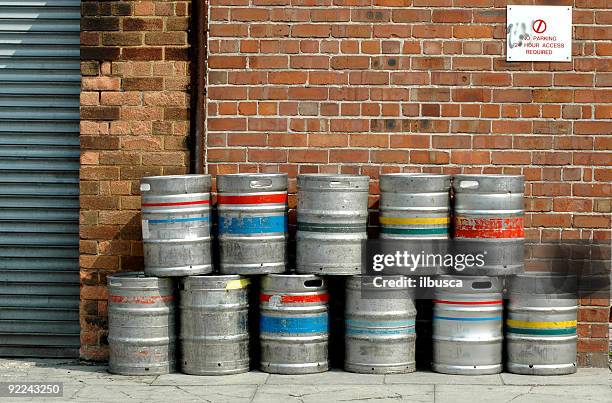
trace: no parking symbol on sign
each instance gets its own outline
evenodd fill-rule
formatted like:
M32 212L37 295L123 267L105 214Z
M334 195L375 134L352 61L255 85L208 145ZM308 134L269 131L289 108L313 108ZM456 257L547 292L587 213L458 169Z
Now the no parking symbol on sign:
M572 8L565 6L521 6L513 5L507 7L507 44L506 49L507 61L571 61L572 47Z

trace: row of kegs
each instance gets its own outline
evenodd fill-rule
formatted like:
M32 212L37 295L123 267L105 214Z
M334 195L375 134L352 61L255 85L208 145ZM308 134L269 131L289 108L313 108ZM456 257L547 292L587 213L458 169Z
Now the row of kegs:
M451 236L460 241L463 254L487 250L487 265L478 269L478 274L495 276L520 273L523 268L524 211L523 207L524 177L519 175L457 175L399 173L380 175L380 240L446 240ZM218 271L223 274L257 275L286 272L288 268L287 248L288 232L287 205L288 178L286 174L229 174L217 176L217 235L219 254ZM297 222L295 272L305 274L338 275L357 275L362 273L362 255L364 242L367 238L369 177L360 175L299 174L297 178ZM213 273L213 262L211 248L211 177L206 175L142 177L141 186L145 275L161 277L179 277ZM451 189L454 205L451 210Z
M344 370L360 373L406 373L416 371L415 340L425 336L415 331L417 311L411 289L404 285L402 276L384 277L392 286L379 288L374 277L362 276L344 277L345 303L341 327L334 327L330 315L329 278L313 275L273 274L262 276L255 295L249 292L251 279L237 275L214 275L182 277L177 284L173 278L146 277L143 273L124 273L109 277L110 372L128 375L163 374L179 368L183 373L199 375L221 375L247 372L251 368L278 374L302 374L324 372L330 368L330 349L330 336L343 339ZM433 358L431 368L440 373L474 375L502 372L504 355L507 370L514 373L548 375L573 373L576 369L576 339L577 303L575 293L575 277L550 273L528 272L507 278L476 276L438 276L440 282L456 282L451 286L437 288L433 303L433 312L426 320L431 321ZM508 300L504 311L504 286L508 289Z

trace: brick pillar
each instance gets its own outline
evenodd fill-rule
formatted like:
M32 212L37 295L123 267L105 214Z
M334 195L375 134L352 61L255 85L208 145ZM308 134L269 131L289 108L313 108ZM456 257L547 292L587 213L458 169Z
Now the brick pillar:
M83 1L82 6L81 31L81 138L80 202L81 358L91 360L104 360L107 356L107 301L106 276L114 272L142 270L139 181L142 176L186 173L189 159L186 144L189 127L189 74L188 49L189 1Z

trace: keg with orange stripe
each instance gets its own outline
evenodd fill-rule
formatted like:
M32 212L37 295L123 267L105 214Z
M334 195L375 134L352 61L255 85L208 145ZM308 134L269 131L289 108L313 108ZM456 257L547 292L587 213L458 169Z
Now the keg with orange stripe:
M280 374L302 374L323 372L329 369L328 354L329 324L328 309L329 296L325 279L314 275L293 275L271 274L262 278L260 300L261 315L260 319L261 371Z
M210 199L211 179L210 175L171 175L166 176L143 177L141 181L142 229L145 273L150 276L167 277L212 273L210 222Z
M228 274L255 274L278 273L285 271L287 262L286 244L288 236L287 229L287 193L288 183L287 174L228 174L217 176L217 206L219 217L218 235L220 250L220 272Z
M447 286L441 286L436 289L433 317L433 370L440 373L470 375L494 374L502 371L503 317L502 283L500 278L480 276L438 276L437 281L448 281Z
M520 273L524 269L524 177L520 175L455 175L453 186L455 194L454 207L454 236L457 253L466 254L484 254L484 266L464 269L461 274L470 275L483 275L494 276Z

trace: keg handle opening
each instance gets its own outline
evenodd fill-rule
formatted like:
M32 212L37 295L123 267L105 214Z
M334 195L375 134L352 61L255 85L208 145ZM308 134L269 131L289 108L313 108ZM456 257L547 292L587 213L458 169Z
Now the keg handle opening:
M464 189L478 189L479 187L479 182L474 180L464 180L459 182L459 188Z
M351 183L350 182L342 181L332 181L330 182L329 183L329 187L332 188L340 188L351 187Z
M268 179L262 179L260 180L254 180L250 181L250 187L253 188L268 188L272 186L272 180Z
M304 281L304 287L307 288L318 288L322 286L323 284L323 280L321 279L311 279L313 280L308 280Z
M482 289L490 289L492 288L492 284L491 281L476 281L471 284L472 288L473 289L477 290Z
M121 287L122 285L123 284L119 281L115 281L117 280L110 279L109 284L109 286L114 286Z

